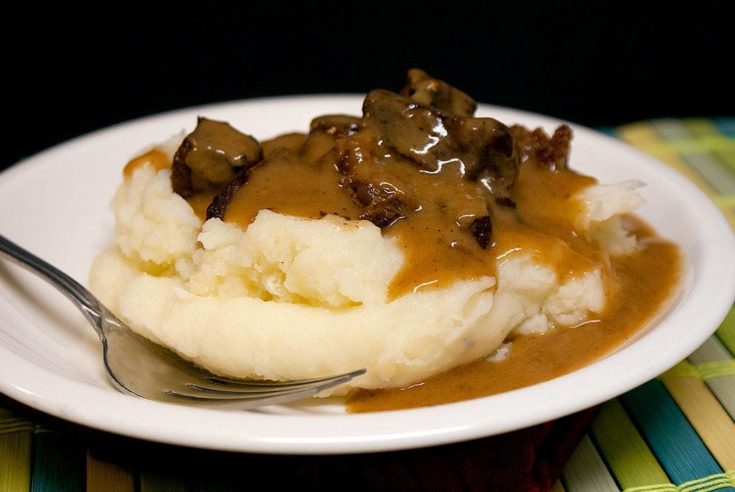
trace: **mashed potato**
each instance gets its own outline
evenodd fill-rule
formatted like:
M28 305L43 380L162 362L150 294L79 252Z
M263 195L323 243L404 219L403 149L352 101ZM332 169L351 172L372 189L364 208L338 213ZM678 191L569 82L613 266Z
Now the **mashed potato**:
M405 260L402 250L373 223L328 215L321 219L299 218L262 210L246 229L213 218L203 223L185 200L171 190L170 170L142 166L122 183L112 203L116 225L115 246L95 259L89 282L99 298L137 332L178 352L181 356L221 375L283 380L316 377L366 368L368 373L343 387L379 388L403 386L493 352L511 334L541 334L556 326L575 326L604 310L606 302L603 264L561 279L554 269L522 251L506 254L498 262L497 277L485 276L470 280L457 280L448 287L420 289L393 299L388 296L388 285ZM583 205L576 221L577 230L615 254L624 254L637 246L622 227L619 214L630 212L642 202L636 192L637 182L611 186L594 185L584 189L577 198Z

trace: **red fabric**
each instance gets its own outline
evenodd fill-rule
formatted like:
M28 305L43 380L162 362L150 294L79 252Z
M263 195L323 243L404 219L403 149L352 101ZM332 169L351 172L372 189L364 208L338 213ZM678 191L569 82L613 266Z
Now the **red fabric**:
M467 442L408 451L360 455L296 458L289 464L283 463L289 482L321 487L338 485L346 490L454 491L473 490L506 491L520 492L524 491L541 492L550 490L560 476L565 463L585 433L597 411L596 407L552 422L505 434ZM278 463L281 458L266 458L269 467Z
M269 490L422 491L485 491L542 492L550 490L561 474L564 464L583 436L597 411L595 408L547 423L505 434L461 443L405 451L352 455L318 456L291 456L226 453L188 449L131 441L126 445L113 444L108 436L101 447L92 445L93 454L102 453L102 458L119 464L122 456L135 457L127 465L130 469L159 476L174 476L194 490L205 490L220 487L224 490L245 490L245 485L266 484ZM113 453L105 457L103 447Z

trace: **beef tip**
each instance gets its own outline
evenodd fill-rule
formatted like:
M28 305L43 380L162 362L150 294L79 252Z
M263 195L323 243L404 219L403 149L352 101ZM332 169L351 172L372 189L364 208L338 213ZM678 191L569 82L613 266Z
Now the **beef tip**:
M482 216L474 219L470 226L470 230L480 246L484 249L487 249L491 243L492 237L492 224L490 216Z
M516 179L520 162L514 148L512 136L509 131L497 139L494 146L489 145L484 152L485 161L485 165L480 167L475 179L481 183L498 199L508 198L510 195L510 191Z
M386 228L402 218L406 216L405 204L402 192L391 185L387 183L365 183L354 181L350 184L357 200L363 207L363 211L360 215L360 219L368 220L380 228Z
M444 149L444 145L440 145L442 139L447 133L443 122L436 111L391 92L383 90L373 90L367 95L363 105L364 118L368 123L376 128L384 143L392 150L404 157L413 160L427 171L435 171L437 167L437 159Z
M539 165L547 167L552 170L561 169L568 169L568 163L570 151L570 145L573 135L571 128L566 125L560 125L550 138L542 128L537 128L533 131L521 125L514 125L511 129L514 138L521 162L533 160Z
M206 219L216 218L223 219L225 213L228 205L239 189L241 187L247 182L249 175L249 169L243 169L215 196L207 208L206 215Z
M378 227L386 228L405 216L408 211L407 204L410 200L405 192L403 184L383 168L376 166L372 159L369 147L364 147L362 142L357 139L338 139L336 143L337 151L335 162L337 170L343 175L342 186L351 191L353 200L363 209L359 218L370 221Z
M512 209L516 209L517 205L515 201L509 197L500 197L496 199L496 204L500 206L506 207Z
M199 118L197 126L193 132L186 136L174 156L172 171L172 184L174 191L186 199L199 191L208 190L217 190L233 180L241 171L254 165L262 159L262 150L258 141L254 138L238 131L225 122Z
M310 131L323 131L335 137L344 137L354 135L359 129L361 125L361 119L353 116L337 114L338 115L324 115L316 118L310 123Z
M434 79L422 70L414 68L408 71L407 84L401 92L401 95L408 97L422 105L427 106L432 106L440 110L462 116L473 116L478 104L471 97L447 83L438 79Z
M304 133L295 132L280 135L272 139L261 142L263 153L263 159L268 158L276 149L285 148L298 153L306 141L307 137Z
M403 157L412 160L427 172L438 173L446 163L458 162L460 171L467 179L478 180L488 187L497 196L506 196L515 179L518 169L518 161L510 129L495 119L466 117L444 112L418 103L413 100L385 90L373 90L367 96L363 105L364 118L370 124L374 125L387 147Z
M192 182L192 170L185 164L183 156L190 152L192 145L186 137L180 145L174 156L172 168L171 181L172 187L174 191L184 198L190 198L195 192Z

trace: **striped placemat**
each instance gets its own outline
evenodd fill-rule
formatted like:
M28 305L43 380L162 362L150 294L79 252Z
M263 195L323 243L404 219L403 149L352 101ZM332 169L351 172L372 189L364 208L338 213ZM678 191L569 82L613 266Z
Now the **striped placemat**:
M691 356L661 376L604 405L586 436L572 455L559 482L554 486L554 491L699 492L735 490L735 308L715 334ZM242 455L186 450L156 444L128 449L125 438L93 432L81 439L78 431L70 432L62 421L54 421L0 398L0 492L33 491L131 491L243 490L253 485L248 479L248 468L257 470L258 462L244 462ZM709 194L735 227L735 118L658 120L627 125L613 131L617 136L675 167ZM243 473L222 473L234 467ZM198 464L196 452L202 459Z
M735 308L730 313L716 333L688 358L661 376L604 405L591 430L568 462L557 490L580 491L670 491L695 492L735 490L735 329ZM698 185L720 206L731 224L735 227L735 118L710 119L664 119L631 124L612 130L613 134L674 167Z

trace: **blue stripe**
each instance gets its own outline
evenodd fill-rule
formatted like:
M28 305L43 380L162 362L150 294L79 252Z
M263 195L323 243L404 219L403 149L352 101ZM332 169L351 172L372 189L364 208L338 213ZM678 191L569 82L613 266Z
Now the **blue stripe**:
M658 380L653 380L627 393L621 398L630 415L668 475L674 483L679 484L713 474L723 473L721 469L662 383ZM735 491L734 487L720 489Z
M712 120L717 127L720 132L730 137L735 138L735 117L717 117Z
M31 480L31 492L81 492L85 491L86 469L86 452L84 446L67 432L45 431L35 433L33 456L33 468Z

